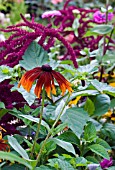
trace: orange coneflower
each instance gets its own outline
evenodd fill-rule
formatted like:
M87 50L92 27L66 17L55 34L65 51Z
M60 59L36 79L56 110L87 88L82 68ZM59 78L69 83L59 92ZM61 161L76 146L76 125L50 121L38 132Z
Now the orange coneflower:
M53 70L51 69L53 68L48 65L44 65L41 67L37 67L33 69L26 72L22 77L18 85L19 88L21 84L22 85L24 89L28 91L29 93L32 87L33 82L36 80L37 80L36 86L34 91L36 96L39 98L42 90L43 85L46 92L48 97L50 98L51 93L55 95L56 95L56 89L54 83L54 79L56 80L59 85L60 88L62 92L62 94L63 96L66 90L66 88L69 92L70 94L73 91L71 87L71 83L66 80L60 73Z
M2 132L1 131L5 131L5 132L7 131L0 126L0 147L0 151L10 151L10 148L8 144L7 145L7 140L2 139Z
M0 140L0 151L10 151L10 148L8 144L7 145L7 140L1 139Z

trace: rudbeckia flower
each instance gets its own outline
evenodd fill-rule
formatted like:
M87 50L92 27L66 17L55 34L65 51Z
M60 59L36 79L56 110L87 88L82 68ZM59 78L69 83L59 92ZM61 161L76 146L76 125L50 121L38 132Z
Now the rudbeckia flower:
M5 131L5 132L7 131L0 126L0 147L0 151L10 151L10 148L8 144L7 145L7 140L2 139L2 132L1 131Z
M10 151L10 148L8 144L7 145L7 140L1 139L0 140L0 151Z
M35 95L39 98L40 98L41 90L42 92L42 88L43 86L46 92L48 97L51 98L51 93L55 95L56 95L56 89L54 83L54 79L56 80L59 85L60 88L62 92L62 94L63 96L66 90L66 88L69 92L70 94L73 91L71 87L71 83L66 80L63 75L60 74L60 73L53 70L51 69L53 68L48 65L44 65L41 67L37 67L33 69L26 72L22 77L18 85L19 88L22 85L24 89L28 92L30 92L33 83L36 79L37 81L34 91Z

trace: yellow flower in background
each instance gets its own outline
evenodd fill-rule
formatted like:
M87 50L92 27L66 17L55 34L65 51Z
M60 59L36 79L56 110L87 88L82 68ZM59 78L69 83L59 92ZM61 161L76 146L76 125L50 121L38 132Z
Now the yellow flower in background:
M111 82L113 83L109 83L110 86L115 87L115 82Z
M82 96L77 96L76 99L70 101L68 105L71 106L72 105L76 105L80 99L81 97Z
M105 74L107 73L103 74L102 75L103 79L104 78L109 76L109 74ZM99 77L100 77L100 72L95 75Z
M115 114L113 110L108 110L108 112L107 112L101 117L106 118L110 118L110 120L115 121Z
M112 113L111 109L110 111L109 109L108 112L107 112L101 117L106 118L111 117Z

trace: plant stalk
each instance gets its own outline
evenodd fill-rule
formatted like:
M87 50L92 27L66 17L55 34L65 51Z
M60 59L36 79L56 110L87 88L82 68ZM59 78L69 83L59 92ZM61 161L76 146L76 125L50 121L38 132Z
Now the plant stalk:
M43 114L44 104L45 94L45 90L43 87L42 96L42 105L40 113L40 117L39 122L37 128L37 130L35 136L33 145L31 153L31 158L32 158L34 151L36 142L38 138L39 133L41 124Z
M36 165L37 167L37 165L40 161L40 158L43 151L46 143L49 138L50 137L55 126L59 120L67 104L69 100L70 94L69 94L67 99L60 113L57 117L53 125L52 126L52 127L48 133L41 147L38 155L36 161L37 159Z

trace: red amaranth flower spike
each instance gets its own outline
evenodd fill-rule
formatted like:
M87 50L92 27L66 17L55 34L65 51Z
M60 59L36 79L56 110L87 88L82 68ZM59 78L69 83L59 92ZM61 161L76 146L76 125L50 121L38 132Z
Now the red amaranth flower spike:
M12 67L19 63L19 61L22 57L27 48L30 44L30 43L36 39L36 38L41 37L37 44L39 44L46 50L47 50L54 45L55 38L56 38L63 43L68 52L71 57L71 61L72 60L75 67L78 68L78 65L76 61L76 55L73 49L70 44L65 39L61 34L59 29L50 28L41 24L34 22L34 20L30 21L26 20L22 14L21 16L24 22L13 26L10 26L5 29L0 29L1 31L6 32L12 32L12 34L6 41L2 42L0 42L0 47L3 47L3 51L2 49L0 53L1 59L0 65L5 64L6 64L11 67ZM32 32L27 31L23 30L22 26L25 26L32 29ZM48 42L49 43L45 44L44 43L47 38L48 36ZM7 56L7 60L3 58ZM51 43L50 41L51 39Z

